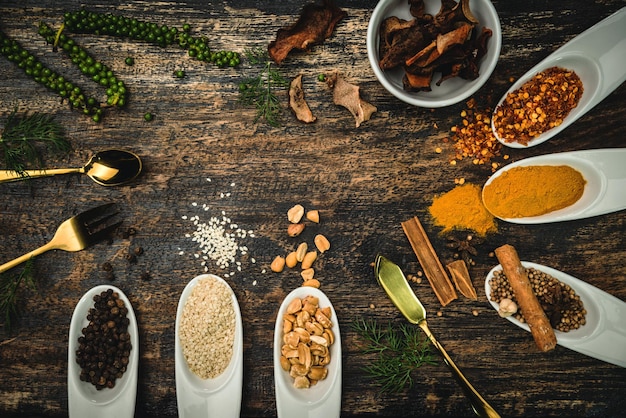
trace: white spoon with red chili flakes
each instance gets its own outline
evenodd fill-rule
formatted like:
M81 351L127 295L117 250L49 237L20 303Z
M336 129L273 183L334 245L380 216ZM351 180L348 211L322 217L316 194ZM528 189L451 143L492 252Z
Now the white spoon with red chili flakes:
M515 82L499 102L494 111L491 122L494 135L502 144L514 148L524 148L541 144L561 132L589 111L622 84L626 79L626 6L569 41L532 68Z

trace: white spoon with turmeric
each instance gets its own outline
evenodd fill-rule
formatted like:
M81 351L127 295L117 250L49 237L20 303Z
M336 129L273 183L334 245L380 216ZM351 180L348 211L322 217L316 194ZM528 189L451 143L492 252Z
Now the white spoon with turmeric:
M576 121L603 100L626 80L626 7L624 7L569 41L536 65L514 83L496 106L492 120L492 129L495 136L502 144L514 148L525 148L541 144L559 133ZM503 135L508 137L503 139L499 134L496 114L509 94L519 89L536 75L552 67L556 67L574 71L582 83L583 92L576 106L565 116L560 124L530 139L526 144L519 142L515 135ZM546 119L554 118L546 108Z
M614 148L610 149L584 150L551 154L527 158L507 165L493 174L483 187L482 196L485 207L496 217L508 222L522 224L538 224L587 218L626 209L626 148ZM507 185L507 175L521 167L538 167L540 172L541 166L567 166L580 174L580 178L570 184L559 184L561 180L538 175L536 180L525 178L524 183L527 187L510 188L511 184ZM531 216L525 216L524 211L527 207L541 203L541 199L554 198L554 190L558 187L570 192L575 182L581 182L584 186L582 193L575 202L559 209ZM540 181L545 183L540 190L533 190ZM514 202L507 205L500 205L503 201Z

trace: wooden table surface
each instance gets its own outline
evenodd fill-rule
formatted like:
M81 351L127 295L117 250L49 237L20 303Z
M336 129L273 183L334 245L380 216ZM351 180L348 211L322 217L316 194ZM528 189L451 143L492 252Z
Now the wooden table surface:
M257 71L245 60L237 69L222 69L190 59L177 46L164 49L144 43L92 35L74 36L95 56L110 65L131 91L126 109L109 113L99 124L60 103L59 97L31 80L14 64L0 57L0 124L14 108L53 115L64 127L74 150L65 157L48 157L46 167L81 166L93 152L108 148L129 149L142 156L145 171L132 185L107 189L78 174L0 185L0 255L3 263L46 243L62 220L98 203L116 201L124 221L123 229L137 230L78 253L52 252L36 257L37 292L25 294L13 330L0 329L0 416L67 416L67 355L69 321L78 299L93 286L110 283L122 289L131 301L140 326L140 358L136 417L177 416L174 351L176 309L183 287L204 270L198 244L189 237L198 227L189 219L197 215L201 223L222 216L255 235L236 239L250 251L237 257L242 269L220 269L209 259L208 271L225 277L238 297L244 321L244 380L241 416L260 417L276 415L272 362L273 329L280 302L302 282L296 269L277 274L268 270L273 257L290 251L298 242L286 235L286 211L295 204L320 211L321 223L307 228L299 240L311 240L318 231L329 237L332 247L315 264L321 287L337 310L343 350L342 416L472 416L470 405L442 361L414 372L415 386L400 393L383 393L363 369L372 358L360 352L352 323L359 318L399 322L405 321L377 284L370 266L379 252L398 262L408 275L422 270L399 223L418 215L443 263L453 261L454 253L427 214L434 195L453 189L455 177L481 186L491 173L490 167L465 161L450 165L450 128L460 122L464 103L434 110L409 106L390 95L375 78L366 55L366 30L376 1L336 1L347 13L330 39L306 53L292 54L279 68L288 79L303 73L307 100L319 120L310 126L300 123L285 109L280 128L254 122L255 110L238 104L238 83ZM548 353L539 353L530 334L499 318L487 301L483 288L485 274L498 262L490 253L505 242L516 247L522 259L558 268L626 301L626 211L583 220L543 225L498 224L498 231L481 242L470 271L479 296L477 302L461 297L442 309L426 280L412 286L427 309L431 329L476 388L504 416L621 416L626 408L626 369L559 347ZM625 5L623 0L553 2L531 1L494 1L504 32L500 60L488 83L474 95L478 108L492 107L514 80L562 44ZM207 36L212 48L239 51L268 45L278 29L294 22L307 1L112 1L89 5L89 10L122 14L171 26L189 23L194 34ZM553 152L625 146L626 86L622 86L575 124L541 147L505 150L511 161ZM0 27L51 67L81 80L69 61L52 52L36 31L41 19L58 28L64 11L80 8L80 1L6 0L0 4ZM363 98L379 109L358 128L348 111L333 104L326 85L317 81L318 74L340 71L349 82L360 86ZM124 256L139 246L145 251L132 264ZM115 279L111 283L101 268L104 262L112 263ZM187 71L183 80L171 75L177 68ZM127 55L136 58L133 68L123 65ZM151 123L142 118L147 111L157 116ZM152 280L140 279L148 271Z

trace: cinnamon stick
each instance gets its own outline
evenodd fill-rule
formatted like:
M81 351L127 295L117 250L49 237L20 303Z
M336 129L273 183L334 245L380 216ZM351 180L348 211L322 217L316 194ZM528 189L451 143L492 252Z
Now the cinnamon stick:
M440 302L442 306L445 306L450 302L457 299L457 294L445 270L435 252L418 218L415 217L411 219L401 223L404 231L432 288Z
M546 352L555 348L556 344L556 337L553 329L545 313L532 289L526 269L522 265L515 248L510 245L503 245L495 250L495 253L509 282L517 300L518 304L522 311L525 320L529 327L536 344L541 351Z
M477 294L470 277L467 266L464 260L457 260L446 265L446 267L454 283L457 290L464 296L477 301Z

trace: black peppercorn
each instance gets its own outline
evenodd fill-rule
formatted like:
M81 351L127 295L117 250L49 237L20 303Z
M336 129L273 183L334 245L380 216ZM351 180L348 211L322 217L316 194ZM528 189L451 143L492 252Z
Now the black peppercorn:
M92 383L98 391L107 388L114 388L115 380L122 377L128 363L132 347L128 330L129 320L126 316L128 311L118 293L110 289L94 297L94 308L89 310L89 325L81 330L83 334L78 340L80 345L76 351L76 361L81 366L80 380Z

